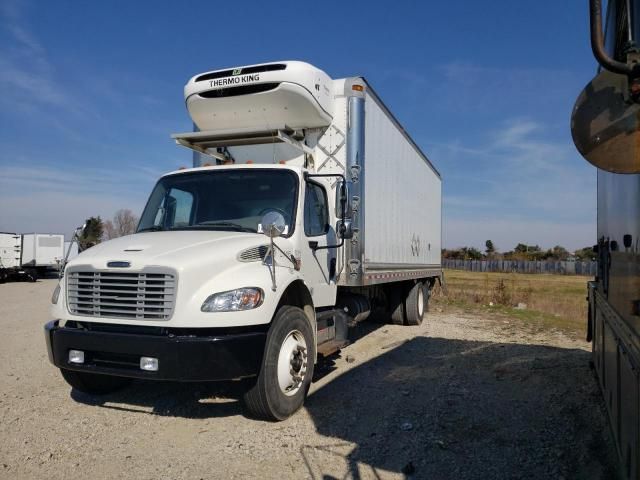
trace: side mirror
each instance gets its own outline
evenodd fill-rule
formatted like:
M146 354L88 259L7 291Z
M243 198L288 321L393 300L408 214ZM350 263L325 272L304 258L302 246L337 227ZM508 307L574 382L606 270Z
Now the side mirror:
M345 182L340 179L336 184L335 211L336 217L342 219L343 217L343 209L344 211L344 218L351 218L352 214L350 199L350 186L349 182Z
M341 220L337 222L336 226L336 230L338 238L343 239L352 239L354 234L351 220L345 219L346 220Z
M571 133L576 147L585 159L595 166L608 172L626 174L640 173L640 104L630 97L629 82L627 76L602 70L585 88L576 101L571 120Z
M79 237L84 237L86 232L87 225L86 221L82 226L76 228L75 233L76 236Z
M284 232L286 228L286 223L283 215L275 210L272 210L265 213L261 220L262 232L265 235L270 238L275 238L281 236Z

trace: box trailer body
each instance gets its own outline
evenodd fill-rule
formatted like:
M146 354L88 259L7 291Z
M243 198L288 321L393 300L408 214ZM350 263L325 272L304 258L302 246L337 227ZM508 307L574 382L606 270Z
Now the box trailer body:
M64 257L64 235L60 234L53 234L31 233L22 235L21 264L22 267L34 267L40 269L57 268Z
M419 325L425 316L431 289L441 275L441 179L439 173L362 76L333 80L319 69L303 62L278 62L213 71L194 76L185 87L185 102L197 131L172 135L176 143L194 150L194 167L165 174L157 183L142 214L136 234L96 245L68 263L54 297L53 320L45 327L49 357L71 385L89 391L112 390L126 377L184 381L252 379L244 402L256 416L282 420L302 405L318 357L331 355L348 343L348 327L367 318L372 311L384 309L395 324Z
M15 269L21 266L21 235L14 233L0 233L0 268L9 269Z

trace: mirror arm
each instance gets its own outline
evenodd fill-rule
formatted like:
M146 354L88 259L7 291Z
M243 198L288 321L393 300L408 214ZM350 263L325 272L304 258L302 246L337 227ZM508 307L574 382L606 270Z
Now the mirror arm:
M344 240L345 239L341 238L341 242L339 244L331 245L327 245L321 246L317 245L317 242L309 242L310 246L313 250L318 250L336 248L342 247L344 244ZM314 247L310 244L315 243Z
M590 0L590 31L591 45L594 56L600 65L605 69L614 73L635 77L640 76L640 64L629 64L618 61L609 56L605 49L602 25L602 0Z
M68 263L68 259L73 245L75 243L79 245L79 236L78 232L86 227L86 223L85 226L76 228L73 234L66 253L62 263L59 267L58 276L59 280L63 278L66 265Z

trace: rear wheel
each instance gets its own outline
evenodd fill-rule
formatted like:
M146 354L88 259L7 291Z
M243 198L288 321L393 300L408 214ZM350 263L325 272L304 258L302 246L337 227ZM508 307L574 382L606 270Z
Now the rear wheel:
M388 292L388 296L391 324L402 325L406 324L405 295L406 290L402 284L390 285Z
M293 414L302 406L310 385L314 367L315 349L313 333L309 322L304 312L299 307L285 306L278 310L268 332L261 371L254 386L244 394L244 402L249 413L254 417L270 420L284 420Z
M408 325L420 325L424 319L427 309L428 311L429 290L427 285L421 282L417 282L408 293L406 300L406 317Z
M79 372L60 368L61 373L66 382L73 388L84 393L91 394L105 394L113 392L123 388L131 382L131 379L122 377L113 376L89 373L85 372Z
M34 282L36 282L38 278L38 273L36 269L34 268L27 268L29 269L25 269L25 272L29 281Z

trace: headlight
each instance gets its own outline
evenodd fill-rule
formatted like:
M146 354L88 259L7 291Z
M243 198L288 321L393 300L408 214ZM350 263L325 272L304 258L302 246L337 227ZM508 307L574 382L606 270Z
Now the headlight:
M261 305L264 298L264 294L261 288L254 287L247 287L229 291L217 293L209 296L201 306L201 311L206 312L225 312L249 310L257 307Z
M58 283L53 292L51 299L52 304L57 304L59 298L60 290L61 290L60 283Z

